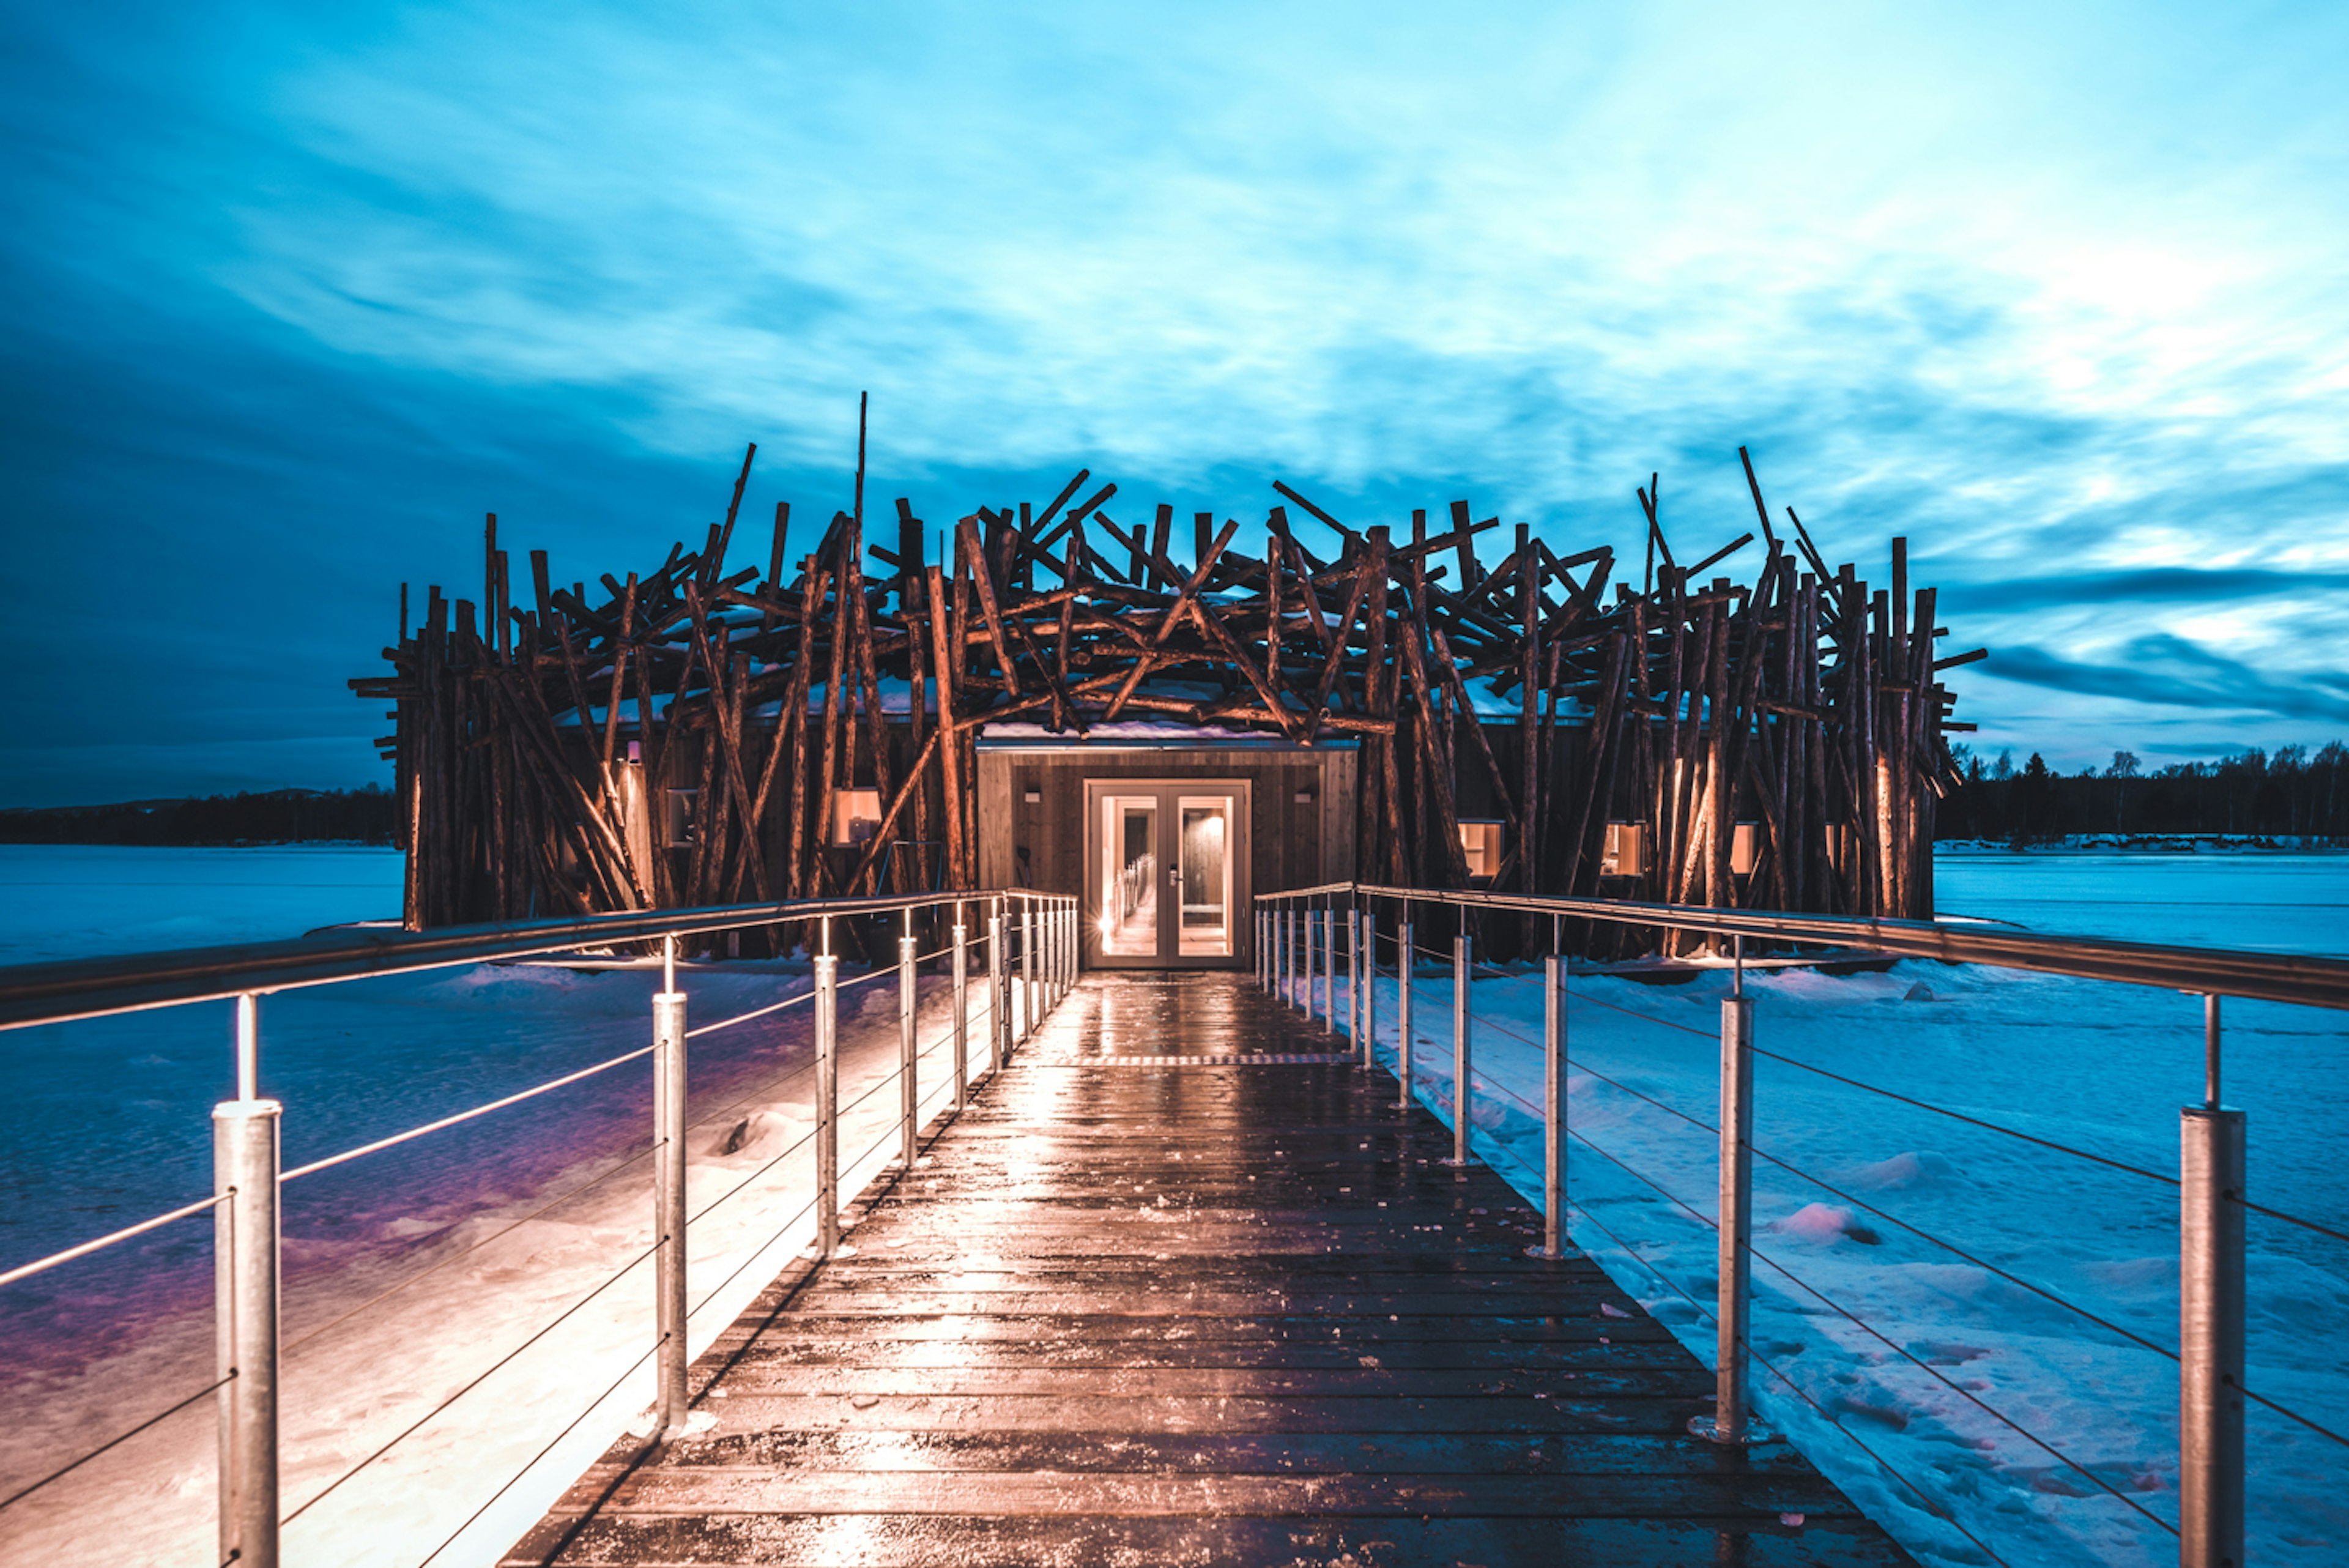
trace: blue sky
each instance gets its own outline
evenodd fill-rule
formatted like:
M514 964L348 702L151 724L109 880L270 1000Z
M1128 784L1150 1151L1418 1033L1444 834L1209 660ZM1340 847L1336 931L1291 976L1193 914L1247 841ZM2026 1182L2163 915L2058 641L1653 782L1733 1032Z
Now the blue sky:
M1734 447L1752 446L1774 504L1793 504L1829 553L1881 578L1888 538L1904 533L1960 646L1996 650L1955 678L1982 738L2075 767L2126 745L2153 762L2349 731L2349 8L2335 6L29 6L0 21L0 452L6 466L0 805L367 781L381 721L344 691L390 636L400 579L474 590L482 511L566 578L648 565L720 511L742 441L761 443L751 514L787 496L811 526L847 500L856 391L874 395L874 489L944 523L977 503L1049 493L1079 463L1120 482L1125 497L1259 521L1278 476L1356 520L1396 519L1457 496L1560 539L1637 545L1636 484L1661 470L1668 529L1700 555L1750 522Z

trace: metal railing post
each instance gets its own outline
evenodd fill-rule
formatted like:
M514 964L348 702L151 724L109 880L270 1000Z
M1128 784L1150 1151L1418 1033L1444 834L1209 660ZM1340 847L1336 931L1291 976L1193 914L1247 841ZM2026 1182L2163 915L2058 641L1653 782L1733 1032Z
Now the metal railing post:
M988 1069L990 1075L1001 1070L1009 1054L1008 1026L1009 1013L1008 966L1005 961L1005 921L999 904L988 918L988 959L989 979Z
M916 964L917 954L916 939L909 934L900 937L898 967L899 992L901 1112L901 1165L910 1172L916 1159L918 1106L916 1025Z
M1303 961L1301 1007L1307 1023L1310 1025L1316 1015L1316 994L1325 943L1319 914L1309 900L1301 910L1303 940Z
M1399 923L1397 936L1398 963L1398 1047L1399 1109L1408 1110L1413 1102L1413 972L1415 956L1413 927L1405 906L1405 918Z
M964 921L964 906L957 902L951 935L953 956L953 1048L954 1105L957 1113L966 1107L968 1080L968 929Z
M1321 992L1321 1015L1325 1028L1333 1033L1338 1029L1334 1009L1334 988L1336 960L1336 926L1334 907L1325 907L1321 912L1322 958Z
M215 1376L225 1381L216 1396L219 1557L254 1568L275 1568L280 1562L278 1436L281 1246L278 1179L282 1106L248 1095L215 1106L212 1116L215 1191L227 1199L215 1207ZM238 999L240 1044L253 1026L254 1000L250 993Z
M1031 901L1022 898L1020 917L1021 944L1020 959L1022 978L1020 1019L1016 1039L1022 1043L1031 1036L1036 1027L1039 991L1036 941L1036 916Z
M657 1251L656 1262L657 1419L663 1428L680 1428L688 1416L686 1320L688 1244L686 1147L687 1053L686 1035L687 997L672 988L653 997L654 1044L654 1207Z
M1361 913L1359 922L1361 986L1361 999L1359 1010L1361 1064L1366 1070L1374 1065L1376 1033L1375 995L1376 990L1375 936L1376 928L1374 912L1365 908Z
M1454 1071L1454 1155L1444 1163L1463 1168L1469 1163L1469 1137L1473 1109L1469 994L1471 958L1469 937L1464 932L1455 936L1454 946L1453 985Z
M1280 1000L1297 1007L1297 905L1280 905Z
M2181 1110L2179 1561L2182 1568L2239 1568L2245 1559L2245 1399L2246 1119L2243 1111L2222 1108L2220 1099L2220 996L2205 997L2206 1104Z
M1367 1055L1361 1052L1363 1036L1361 1023L1362 969L1361 955L1361 911L1350 904L1346 921L1348 961L1348 1014L1345 1033L1350 1047L1350 1054L1362 1056L1360 1064L1367 1066Z
M1530 1255L1548 1259L1562 1258L1566 1184L1566 1138L1567 1103L1563 1000L1566 960L1555 951L1547 958L1545 972L1544 1187L1544 1241L1538 1246L1526 1249Z
M1303 940L1303 964L1301 1006L1307 1023L1311 1023L1315 1016L1315 990L1321 960L1320 948L1317 944L1317 913L1309 903L1302 912Z
M1718 1191L1716 1407L1710 1438L1733 1445L1746 1441L1749 1416L1747 1348L1749 1343L1752 1200L1753 1075L1753 1003L1741 993L1724 999L1722 1005Z
M813 960L815 985L814 1026L817 1073L815 1147L819 1257L833 1258L840 1243L838 1189L837 979L838 959L827 951Z

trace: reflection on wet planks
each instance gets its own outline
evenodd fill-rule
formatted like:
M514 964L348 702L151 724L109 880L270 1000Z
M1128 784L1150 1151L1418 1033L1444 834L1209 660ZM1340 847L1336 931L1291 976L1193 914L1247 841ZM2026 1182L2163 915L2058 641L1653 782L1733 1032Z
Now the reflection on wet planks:
M633 1441L616 1448L509 1556L509 1563L1018 1564L1907 1563L1899 1547L1783 1444L1728 1453L1686 1433L1708 1406L1711 1375L1588 1262L1527 1259L1535 1219L1495 1175L1444 1168L1450 1133L1425 1111L1397 1112L1392 1078L1335 1063L1204 1064L1197 1058L1323 1054L1331 1044L1233 974L1089 975L1039 1037L936 1143L933 1164L861 1199L852 1256L781 1278L694 1369L697 1405L716 1425L644 1454Z

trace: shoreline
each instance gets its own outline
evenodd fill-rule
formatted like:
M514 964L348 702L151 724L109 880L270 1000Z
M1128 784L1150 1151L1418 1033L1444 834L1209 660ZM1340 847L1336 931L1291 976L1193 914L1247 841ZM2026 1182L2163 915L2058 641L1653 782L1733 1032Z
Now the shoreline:
M1933 845L1935 857L1992 856L2035 857L2118 854L2165 855L2260 855L2330 856L2349 854L2349 844L2318 836L2228 834L2096 834L2062 836L2052 839L2020 842L1989 839L1944 839Z

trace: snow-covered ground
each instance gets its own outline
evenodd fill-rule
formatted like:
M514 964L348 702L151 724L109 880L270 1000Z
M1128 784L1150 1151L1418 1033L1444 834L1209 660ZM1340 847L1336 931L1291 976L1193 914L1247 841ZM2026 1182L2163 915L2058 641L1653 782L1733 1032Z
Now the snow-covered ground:
M287 1185L284 1495L289 1562L396 1567L492 1563L647 1405L652 1324L647 1059L456 1127ZM574 1072L647 1044L656 971L475 966L282 994L264 1000L262 1091L285 1103L284 1161L290 1168ZM0 1151L0 1268L178 1205L209 1189L209 1109L230 1081L228 1009L206 1004L13 1033L0 1077L16 1127ZM209 1224L198 1219L1 1290L0 1497L211 1382ZM704 1348L813 1234L810 1010L802 1004L693 1040L689 1151L691 1350ZM119 877L116 922L95 888L73 885L69 854L0 859L0 877L56 885L71 920L47 929L16 907L11 922L36 943L0 961L138 948L166 929L181 945L279 935L335 918L375 915L365 864L326 872L328 854L279 861L303 880L290 887L213 851L94 851L90 877ZM212 1401L203 1399L0 1514L0 1560L164 1564L202 1561L213 1531ZM854 1193L895 1154L898 1032L894 971L842 993L843 1191ZM804 962L682 969L692 1029L808 992ZM926 973L917 1025L926 1116L951 1097L951 987ZM973 1071L984 1071L988 997L982 971L971 985ZM340 908L316 898L317 885L347 874Z
M1930 1563L1987 1561L1860 1450L1881 1454L2010 1563L2156 1563L2174 1554L2168 1535L2131 1507L2175 1521L2175 1366L2033 1293L2038 1286L2160 1345L2176 1344L2175 1188L1764 1061L1758 1071L1758 1147L1841 1191L1762 1165L1756 1344L1841 1429L1761 1373L1764 1411ZM489 1371L645 1249L648 1064L640 1062L287 1188L287 1507L299 1507L387 1443L389 1451L302 1513L288 1533L293 1562L375 1564L491 1562L646 1404L651 1280L641 1263L510 1362ZM1885 973L1755 977L1758 1044L1796 1061L2157 1173L2176 1171L2178 1108L2199 1095L2199 1003L2189 996L1995 971L1905 963ZM264 1089L286 1102L285 1159L292 1166L600 1062L647 1042L651 974L525 966L472 968L282 995L264 1002ZM230 1078L226 1007L175 1008L7 1035L0 1086L16 1124L0 1150L0 1268L173 1206L209 1188L208 1110ZM1572 1234L1709 1359L1713 1264L1712 1210L1713 1136L1636 1096L1712 1120L1720 981L1666 986L1578 976L1570 1003ZM0 1495L209 1382L209 1228L200 1220L0 1291ZM380 850L0 850L0 962L271 936L394 910L398 862ZM1976 856L1940 863L1943 909L2056 929L2335 952L2349 924L2349 857ZM802 1005L693 1042L693 1206L695 1347L705 1345L811 1233L807 1009ZM212 1532L210 1402L204 1400L0 1515L0 1556L11 1561L197 1562ZM2228 1097L2250 1112L2255 1199L2349 1230L2336 1154L2349 1137L2349 1032L2340 1015L2230 1002ZM2253 1216L2251 1387L2323 1419L2349 1401L2349 1247ZM2252 1552L2259 1563L2333 1563L2349 1530L2349 1451L2255 1410ZM1538 1192L1539 982L1519 975L1475 982L1476 1144L1528 1193ZM739 964L684 972L695 1026L805 992L802 966ZM896 1052L893 981L843 996L844 1099L884 1083ZM1433 968L1418 983L1423 1093L1449 1096L1448 985ZM849 1189L886 1157L896 1095L885 1085L848 1116L842 1154L874 1148ZM927 977L921 1040L947 1034L938 982ZM2087 1480L1971 1401L1982 1401L2091 1472ZM1858 1317L1861 1328L1788 1282L1780 1267ZM1392 978L1380 1000L1392 1059ZM1963 1247L1968 1262L1902 1226Z
M1795 1063L2156 1174L2177 1173L2179 1107L2200 1099L2201 1002L2191 995L1971 967L1909 962L1842 978L1802 971L1751 975L1758 1048L1782 1056L1757 1063L1754 1345L1776 1370L1756 1370L1764 1415L1929 1563L2152 1564L2176 1558L2176 1363L2127 1336L2174 1349L2178 1340L2177 1187L1835 1082ZM1718 1028L1725 976L1665 986L1591 974L1568 982L1569 1221L1571 1236L1710 1364L1715 1282L1713 1133L1718 1090ZM1942 909L2057 930L2338 954L2349 925L2349 857L2180 861L1976 857L1940 867ZM2349 1231L2338 1153L2349 1141L2349 1017L2240 1000L2225 1006L2228 1101L2249 1112L2251 1195L2267 1206ZM2250 1244L2250 1387L2339 1430L2349 1381L2349 1245L2253 1214ZM1537 1205L1540 1190L1541 982L1537 974L1478 978L1471 986L1474 1146ZM2349 1544L2349 1449L2255 1406L2250 1417L2251 1561L2338 1564ZM1453 1075L1449 966L1426 964L1413 982L1421 1096L1448 1117ZM1396 982L1378 988L1381 1058L1394 1063ZM1888 1466L1948 1511L1939 1518Z

